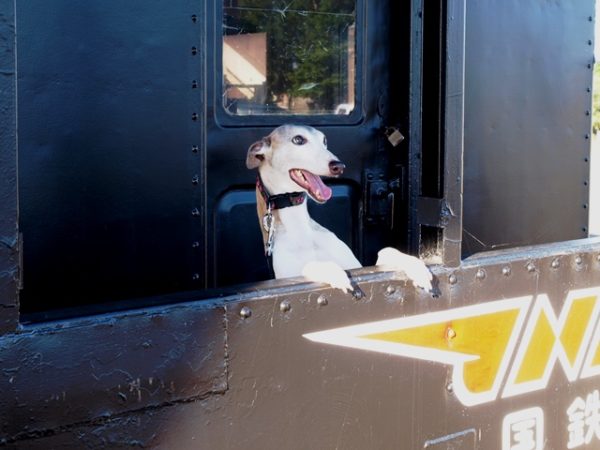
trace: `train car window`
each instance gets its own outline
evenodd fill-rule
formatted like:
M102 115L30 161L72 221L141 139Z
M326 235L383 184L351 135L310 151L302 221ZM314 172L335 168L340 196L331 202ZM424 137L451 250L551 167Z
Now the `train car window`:
M250 115L349 115L355 109L356 39L356 2L352 0L340 0L327 2L299 1L288 4L279 0L225 0L223 5L222 86L223 107L229 114L241 116Z

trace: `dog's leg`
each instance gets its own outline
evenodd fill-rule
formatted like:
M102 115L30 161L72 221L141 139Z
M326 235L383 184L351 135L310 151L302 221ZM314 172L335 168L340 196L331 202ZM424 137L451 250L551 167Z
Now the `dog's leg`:
M412 280L413 284L428 291L432 291L432 274L422 260L413 256L405 254L391 247L386 247L378 252L378 259L376 265L381 266L384 270L401 271L405 273L408 278Z
M346 272L336 263L328 261L311 261L305 265L302 271L302 275L311 281L328 284L332 287L339 289L346 293L354 290L350 280Z

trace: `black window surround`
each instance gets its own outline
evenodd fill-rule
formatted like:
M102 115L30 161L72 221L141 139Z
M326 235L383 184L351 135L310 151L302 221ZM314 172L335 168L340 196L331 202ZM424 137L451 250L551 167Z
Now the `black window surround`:
M444 161L446 172L454 175L444 177L444 197L441 203L444 210L452 212L441 225L441 239L437 245L441 249L442 261L446 266L454 267L460 265L460 248L462 205L462 175L464 82L465 0L448 0L444 40L445 61L452 63L445 64L443 75L447 87L443 101ZM16 60L14 27L5 26L0 31L4 36L3 42L2 63L10 75L2 78L2 104L7 106L0 111L4 125L0 143L0 160L3 174L0 189L3 200L0 215L0 234L4 237L0 246L0 291L3 308L0 314L0 332L12 332L19 326L18 297L20 278L20 243L18 229L16 106ZM420 161L421 146L422 66L422 15L424 0L413 0L412 44L411 67L411 83L413 92L411 110L411 134L410 165L411 179L409 196L412 212L428 202L420 193L421 166ZM354 112L347 116L293 116L298 119L317 125L322 123L343 125L361 119L360 99L363 81L360 76L363 66L361 51L363 44L363 34L357 25L357 103ZM216 113L224 125L239 126L239 119L255 121L254 125L272 125L290 118L273 116L232 117L223 110ZM417 229L427 223L427 215L419 213L410 218L413 222L411 229ZM364 2L357 1L357 24L364 24ZM414 250L422 248L419 232L410 237ZM4 5L6 17L14 17L14 4ZM221 53L217 52L216 61L221 61ZM219 39L222 33L214 33ZM220 77L220 71L214 75Z

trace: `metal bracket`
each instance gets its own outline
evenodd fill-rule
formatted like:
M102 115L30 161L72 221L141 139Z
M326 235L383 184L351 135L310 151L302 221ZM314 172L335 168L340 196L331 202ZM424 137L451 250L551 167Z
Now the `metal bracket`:
M450 209L445 199L426 197L419 197L417 201L417 219L419 224L433 227L444 228L448 225L449 218L452 214Z

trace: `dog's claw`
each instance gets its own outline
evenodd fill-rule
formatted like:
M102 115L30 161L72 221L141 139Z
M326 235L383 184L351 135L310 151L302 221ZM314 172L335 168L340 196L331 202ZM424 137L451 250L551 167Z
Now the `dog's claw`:
M358 285L355 285L352 292L352 296L357 300L363 299L365 295Z
M415 286L422 288L428 292L432 291L432 283L433 275L423 261L413 256L405 254L393 248L388 247L379 251L378 255L377 266L381 266L385 269L404 272L408 278L410 278Z
M346 293L354 290L350 280L346 272L338 265L332 262L311 261L305 265L302 271L302 275L311 281L329 284L331 287L339 289Z

